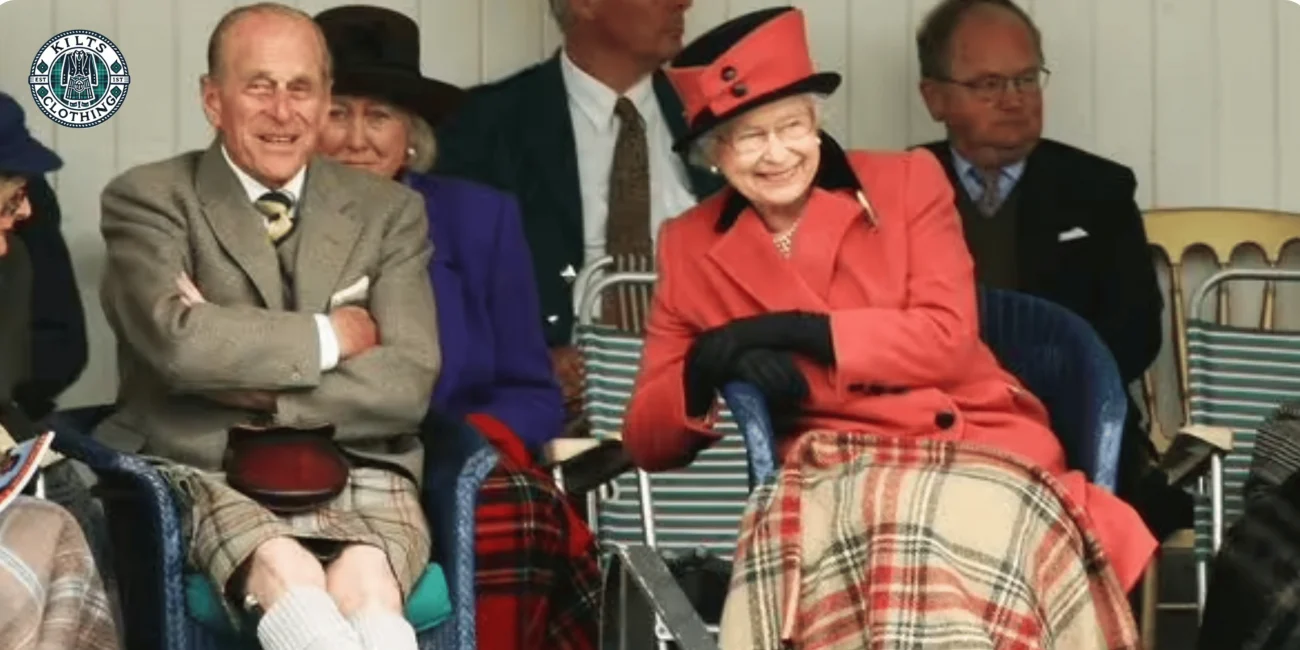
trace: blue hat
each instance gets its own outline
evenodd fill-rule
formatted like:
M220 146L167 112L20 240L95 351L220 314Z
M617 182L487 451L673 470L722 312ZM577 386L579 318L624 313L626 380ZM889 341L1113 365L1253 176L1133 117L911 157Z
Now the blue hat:
M9 95L0 91L0 174L13 174L25 176L37 176L62 168L63 162L58 155L33 138L25 127L23 108Z

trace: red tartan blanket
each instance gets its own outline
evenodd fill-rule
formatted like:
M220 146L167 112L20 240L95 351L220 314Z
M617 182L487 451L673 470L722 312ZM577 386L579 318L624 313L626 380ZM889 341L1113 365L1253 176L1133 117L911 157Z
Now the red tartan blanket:
M817 431L804 434L788 454L777 480L754 492L742 524L731 588L722 620L720 645L723 649L774 650L791 646L806 650L877 649L946 647L967 650L1136 650L1140 639L1127 600L1099 543L1083 523L1088 519L1050 475L999 452L946 441L870 437L857 433Z

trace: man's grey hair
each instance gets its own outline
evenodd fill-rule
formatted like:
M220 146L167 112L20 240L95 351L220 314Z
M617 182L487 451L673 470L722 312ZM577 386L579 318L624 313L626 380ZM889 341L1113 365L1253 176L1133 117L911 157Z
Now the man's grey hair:
M274 15L299 20L311 27L317 39L324 65L323 74L327 81L332 78L332 61L328 46L323 32L310 14L296 8L276 2L260 2L236 7L222 16L210 35L207 48L208 77L218 78L223 70L225 42L227 35L242 18L252 15Z
M562 33L566 31L572 21L572 14L570 6L570 0L548 0L551 13Z

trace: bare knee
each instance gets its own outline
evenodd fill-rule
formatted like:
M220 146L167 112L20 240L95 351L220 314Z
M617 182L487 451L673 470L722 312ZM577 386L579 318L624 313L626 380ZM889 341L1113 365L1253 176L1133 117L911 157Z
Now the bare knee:
M377 609L400 614L402 610L402 596L399 585L384 552L377 547L361 544L355 544L347 547L330 565L326 571L326 589L345 616L364 610Z
M254 597L267 610L291 588L298 587L325 588L326 578L324 570L317 558L294 540L286 537L278 537L267 541L258 546L248 561L248 570L244 592Z

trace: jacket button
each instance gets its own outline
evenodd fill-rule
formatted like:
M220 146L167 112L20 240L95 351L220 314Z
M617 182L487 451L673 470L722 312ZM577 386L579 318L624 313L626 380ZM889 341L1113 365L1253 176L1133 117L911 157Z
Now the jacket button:
M956 417L951 411L941 411L936 414L934 421L935 425L941 429L950 429L956 422Z
M742 83L738 83L732 87L731 91L734 97L739 98L743 97L747 94L748 90L746 85Z
M726 66L721 72L721 77L723 81L727 82L731 82L736 78L737 74L737 70L731 66Z

